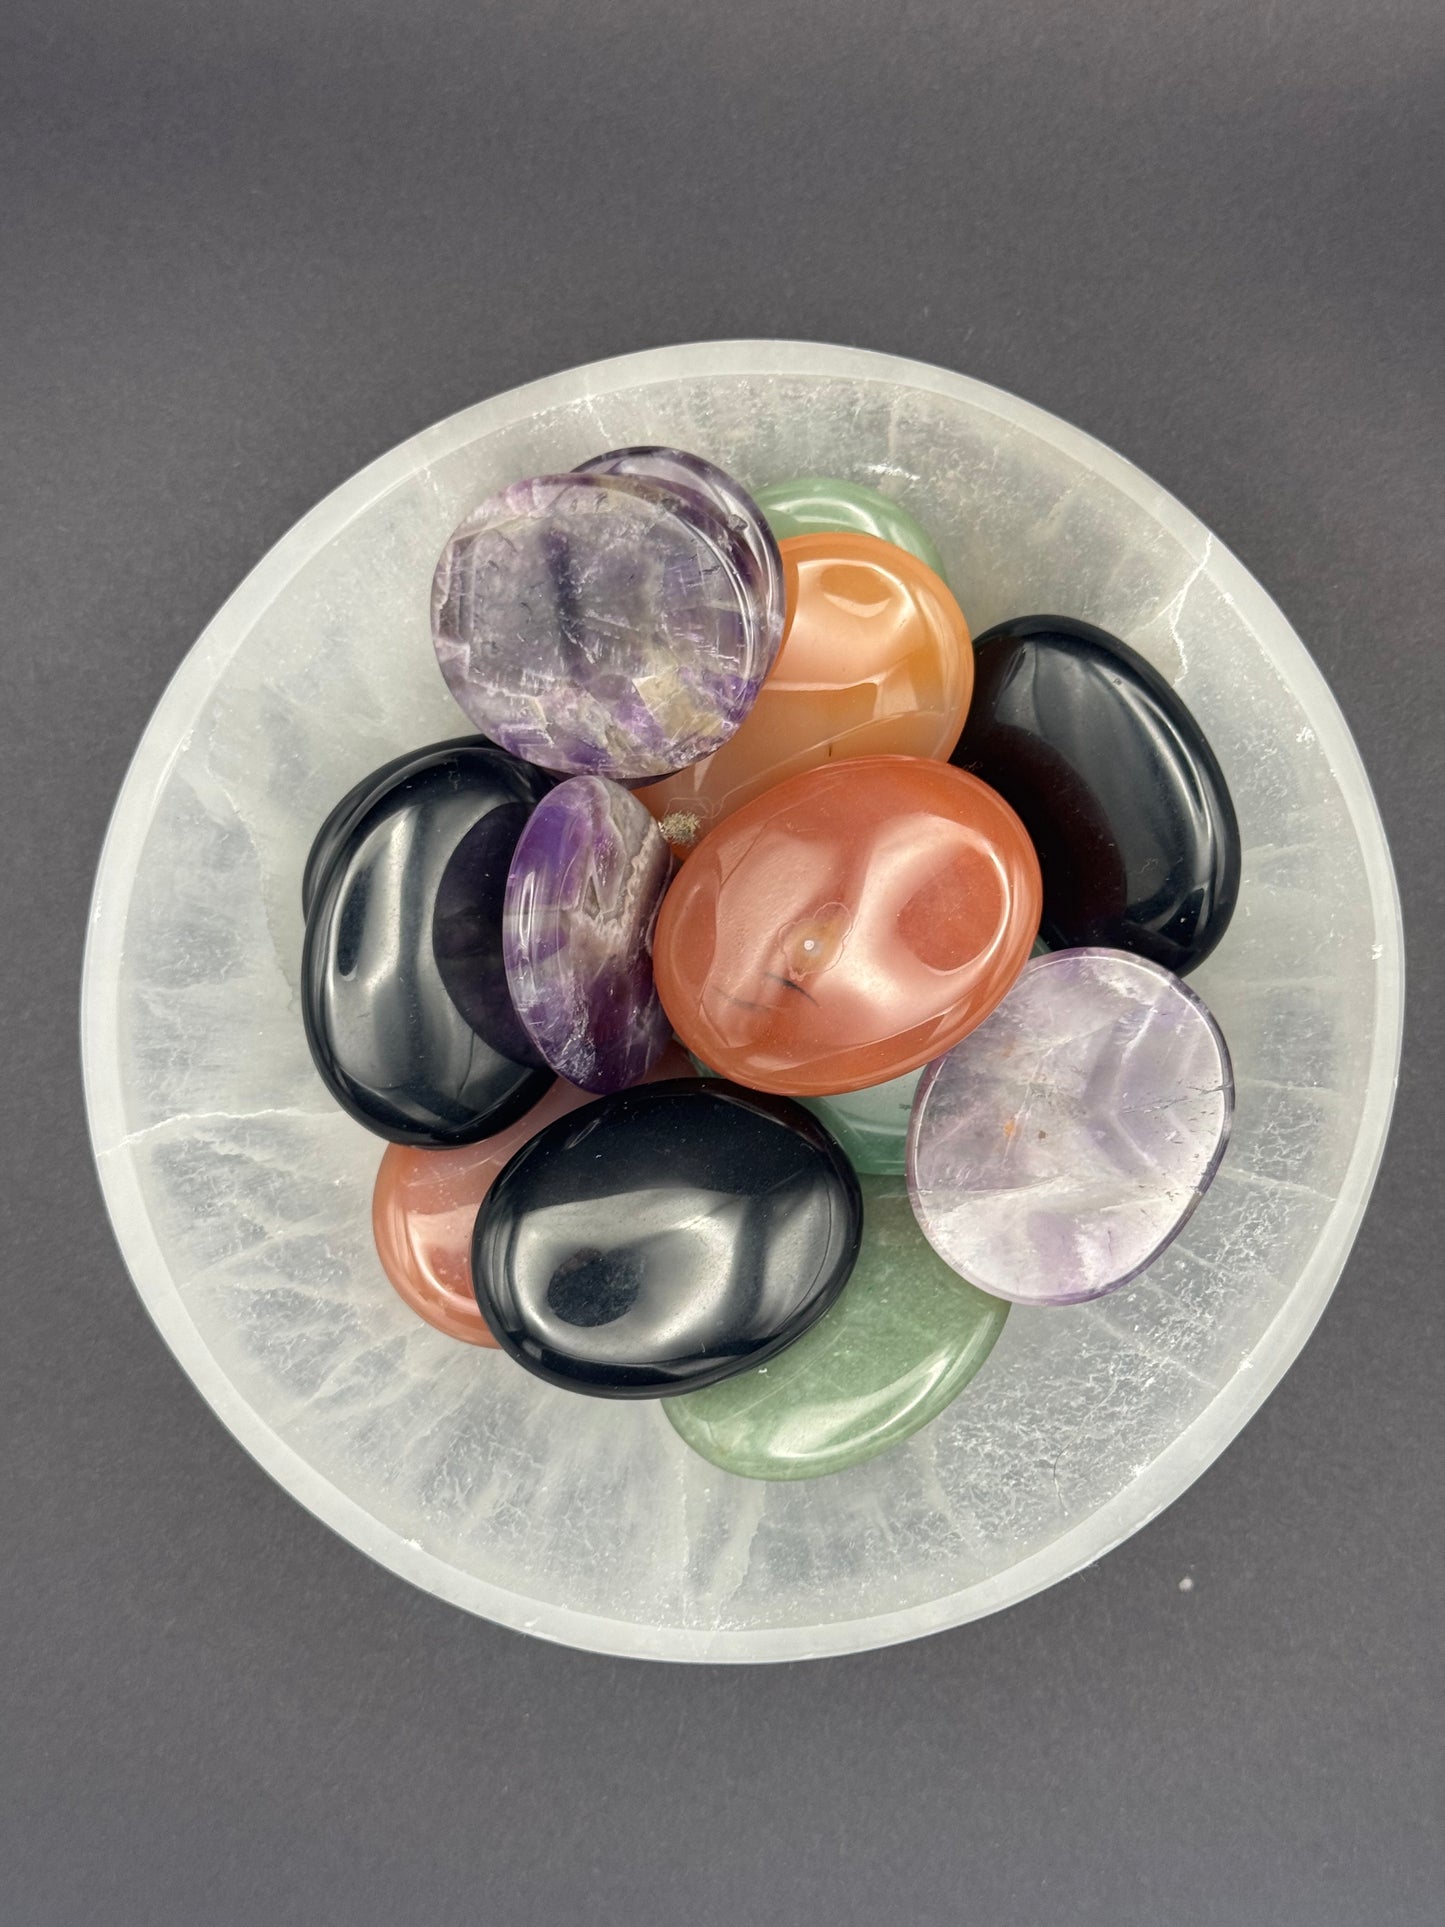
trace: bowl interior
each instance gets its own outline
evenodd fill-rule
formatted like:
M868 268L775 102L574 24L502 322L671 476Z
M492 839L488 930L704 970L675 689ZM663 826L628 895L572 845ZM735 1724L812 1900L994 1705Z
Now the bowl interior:
M766 1659L859 1649L971 1618L1057 1579L1116 1543L1187 1485L1248 1417L1303 1343L1343 1263L1379 1159L1398 1059L1401 939L1389 858L1356 752L1323 683L1277 608L1195 519L1127 463L1055 419L979 383L891 358L805 344L734 343L659 351L560 375L469 410L394 451L322 504L258 567L197 644L162 701L126 783L102 862L86 970L86 1086L106 1195L131 1272L159 1325L217 1411L292 1492L367 1551L427 1588L506 1623L600 1650L683 1658ZM694 448L756 485L807 472L862 479L903 500L934 537L974 633L1010 614L1057 611L1124 636L1178 688L1210 737L1232 786L1246 845L1240 909L1225 943L1192 980L1225 1029L1238 1075L1237 1123L1223 1170L1181 1239L1130 1289L1075 1310L1014 1309L991 1361L963 1398L913 1440L858 1469L814 1483L765 1485L726 1476L686 1451L657 1405L576 1399L421 1324L388 1288L371 1246L368 1200L381 1146L331 1106L310 1067L297 1004L300 872L313 830L337 794L392 754L467 730L438 676L427 631L430 572L449 529L479 497L523 474L566 468L607 447L652 441Z

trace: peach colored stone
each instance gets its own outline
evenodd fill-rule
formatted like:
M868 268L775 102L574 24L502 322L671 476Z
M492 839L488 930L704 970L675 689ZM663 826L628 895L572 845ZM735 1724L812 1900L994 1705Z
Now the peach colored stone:
M957 742L973 688L973 652L964 616L947 585L917 557L873 535L828 531L781 541L788 614L781 650L744 723L714 754L638 791L680 858L724 818L784 780L833 760L887 754L946 760Z

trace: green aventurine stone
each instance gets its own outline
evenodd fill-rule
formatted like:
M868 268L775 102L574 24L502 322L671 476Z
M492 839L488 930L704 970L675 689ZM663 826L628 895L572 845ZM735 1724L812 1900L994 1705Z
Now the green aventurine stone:
M824 531L845 531L866 533L906 550L946 580L941 557L930 537L905 508L867 485L820 477L808 477L772 484L757 491L754 498L778 539Z
M901 1176L906 1171L907 1135L916 1088L922 1075L922 1068L882 1084L839 1095L799 1100L830 1130L860 1174Z
M897 1078L857 1091L819 1098L803 1098L796 1100L817 1117L838 1142L860 1176L900 1176L906 1172L908 1130L915 1092L924 1067ZM691 1052L689 1058L700 1076L711 1078L719 1075Z
M918 1228L906 1191L895 1179L863 1177L864 1238L854 1271L837 1304L804 1335L767 1364L702 1390L662 1401L669 1420L685 1442L721 1470L768 1481L810 1478L852 1467L913 1433L943 1410L981 1368L1002 1328L1009 1306L967 1284L936 1256Z

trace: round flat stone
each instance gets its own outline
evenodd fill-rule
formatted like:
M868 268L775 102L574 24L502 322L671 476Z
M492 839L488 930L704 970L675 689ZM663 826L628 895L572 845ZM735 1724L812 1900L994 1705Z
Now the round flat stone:
M805 1334L770 1362L701 1391L668 1399L663 1409L686 1444L724 1471L765 1481L815 1478L861 1463L920 1429L956 1398L985 1362L1003 1326L1008 1306L963 1282L932 1250L918 1229L906 1192L895 1179L863 1178L863 1238L852 1276L836 1304Z
M1017 811L1036 846L1044 882L1041 936L1050 949L1097 945L1132 950L1178 973L1188 973L1214 949L1232 918L1239 887L1241 852L1238 824L1222 771L1199 725L1175 692L1141 656L1108 633L1076 620L1039 615L1004 622L978 639L975 699L952 760L998 790Z
M482 1317L472 1285L471 1246L478 1209L493 1181L514 1155L545 1126L590 1102L591 1094L559 1078L523 1118L483 1142L449 1149L430 1149L391 1144L382 1156L373 1192L372 1225L378 1256L392 1287L419 1316L448 1337L495 1349L496 1342ZM684 1053L673 1045L652 1072L653 1076L686 1076L690 1068Z
M1100 1297L1135 1278L1181 1231L1214 1176L1226 1146L1233 1110L1232 1072L1225 1042L1207 1008L1177 977L1145 959L1118 951L1079 948L1034 959L990 1018L924 1073L915 1102L908 1179L919 1223L941 1257L981 1289L1021 1303L1064 1305Z
M922 526L902 505L869 486L838 479L812 476L771 484L757 493L756 502L778 540L822 532L848 532L868 534L909 552L941 578L946 577L939 551Z
M503 931L508 986L520 1019L546 1063L573 1083L598 1094L621 1090L640 1079L670 1042L671 1028L655 991L651 960L652 927L673 866L670 853L650 814L630 792L603 778L579 775L560 784L537 806L518 839L507 882Z
M547 769L637 781L658 777L717 750L746 716L771 661L763 611L738 574L729 530L702 502L611 475L571 474L522 480L486 501L455 530L438 563L432 594L433 634L438 660L452 694L474 724L515 754Z
M367 1128L396 1142L435 1146L473 1142L507 1126L535 1104L551 1080L510 1003L502 955L502 911L507 871L521 829L549 782L538 772L496 748L444 747L409 760L376 788L365 808L348 824L315 887L302 955L301 1002L306 1034L319 1074L338 1103Z
M837 760L882 754L947 759L968 710L974 675L968 627L946 584L913 556L867 534L824 534L789 539L781 544L789 616L778 658L746 720L724 747L640 792L679 857L735 811L791 777Z
M658 991L680 1041L717 1072L753 1088L802 1096L828 1096L899 1078L950 1048L997 1005L1025 962L1038 924L1038 866L1018 819L995 793L942 762L900 757L871 757L815 769L754 800L719 826L690 857L665 895L653 946Z
M478 1303L503 1348L536 1375L570 1390L611 1397L647 1397L696 1389L764 1361L800 1336L834 1302L852 1267L862 1227L857 1181L832 1139L800 1106L692 1079L646 1086L596 1101L537 1134L491 1186L477 1219L471 1264Z
M606 474L645 482L678 495L685 501L700 501L723 522L732 537L739 572L763 611L763 647L769 663L775 657L783 634L785 599L782 563L775 534L754 500L736 479L717 465L694 453L664 446L646 445L610 451L579 465L576 472Z

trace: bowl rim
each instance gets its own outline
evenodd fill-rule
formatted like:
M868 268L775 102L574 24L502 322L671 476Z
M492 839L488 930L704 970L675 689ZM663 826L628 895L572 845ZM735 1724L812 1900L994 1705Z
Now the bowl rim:
M249 1453L296 1499L360 1550L429 1593L492 1621L573 1647L616 1656L698 1662L782 1661L862 1652L960 1625L1022 1600L1101 1558L1186 1490L1253 1416L1293 1362L1325 1307L1354 1242L1383 1154L1398 1077L1404 998L1403 934L1397 886L1382 821L1356 745L1323 676L1282 612L1240 561L1172 495L1108 446L1043 409L989 384L936 366L870 350L803 341L738 339L668 345L581 365L513 388L451 415L372 461L307 512L254 566L184 656L153 712L127 771L102 845L87 925L80 1012L83 1079L92 1150L117 1244L145 1308L197 1389ZM130 1145L117 1051L123 944L134 872L157 802L186 737L225 667L271 601L324 543L402 480L481 435L531 414L655 382L725 376L836 376L949 396L1023 427L1090 468L1152 515L1196 560L1192 581L1205 574L1231 601L1306 714L1335 775L1363 854L1375 926L1374 1032L1356 1135L1340 1188L1295 1286L1242 1365L1168 1445L1109 1500L1058 1538L997 1574L927 1602L820 1624L710 1630L653 1626L533 1599L459 1570L380 1520L319 1472L260 1416L216 1362L193 1321L147 1214Z

